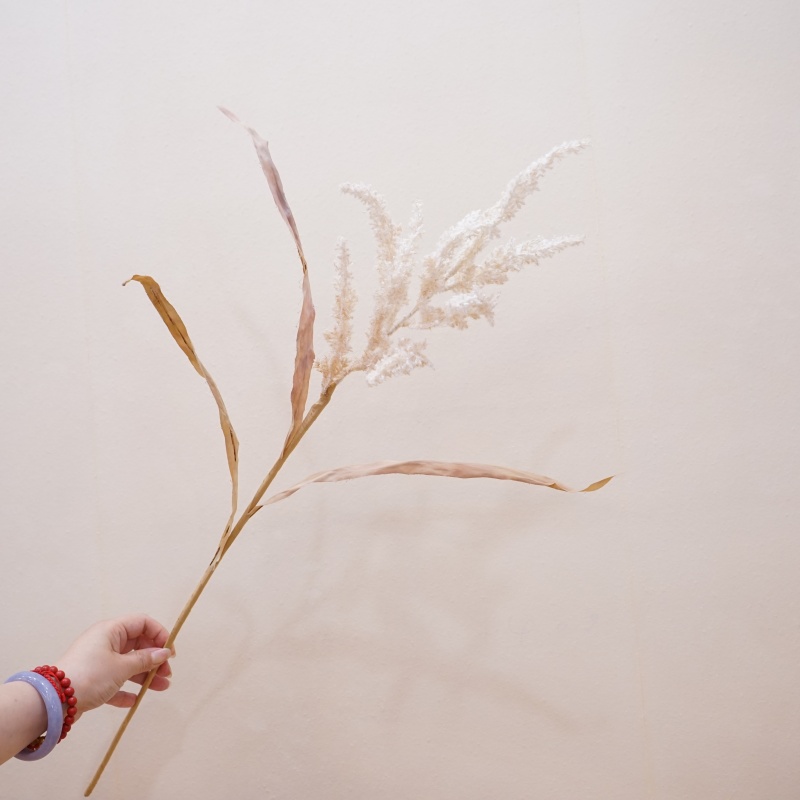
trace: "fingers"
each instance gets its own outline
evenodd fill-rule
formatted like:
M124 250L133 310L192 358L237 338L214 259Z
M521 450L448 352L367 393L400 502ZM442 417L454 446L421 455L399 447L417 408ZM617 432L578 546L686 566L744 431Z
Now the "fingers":
M151 683L150 688L157 690L166 689L169 685L169 679L172 675L172 670L168 661L164 661L157 669L155 677ZM147 672L143 672L130 677L129 680L134 683L143 684L148 674Z
M170 679L157 674L153 679L149 688L155 691L164 691L170 687ZM147 676L144 672L143 674L134 676L129 680L132 682L142 685Z
M170 684L169 677L173 674L169 662L165 661L159 665L149 688L155 691L163 691L169 688ZM170 651L158 648L147 651L133 651L124 656L130 664L141 664L152 660L156 661L161 658L164 652L171 655ZM119 708L131 708L136 700L138 694L120 690L106 703ZM145 668L140 672L129 677L129 681L142 685L147 677L152 666Z
M138 675L150 672L153 668L161 666L172 655L171 651L165 648L143 648L145 649L133 650L118 657L124 669L124 679L126 680Z
M129 708L133 706L136 700L137 695L136 694L124 691L118 691L111 699L107 701L107 704L119 708Z
M141 685L144 683L150 671L157 667L156 673L150 684L150 688L156 691L163 691L169 687L169 679L172 673L168 660L174 653L174 647L170 650L163 647L168 637L168 632L160 623L144 614L133 614L113 620L120 634L120 658L125 667L125 678ZM129 696L136 697L126 692L119 692L113 704L124 703L121 707L130 707Z
M129 708L133 706L138 695L135 693L119 690L106 704L119 708ZM169 688L170 682L167 678L156 675L149 688L155 691L163 691ZM147 674L133 676L130 680L138 684L142 684Z
M172 676L172 669L169 661L165 661L164 663L159 666L156 675L160 677L169 678Z
M168 639L169 633L161 623L145 614L131 614L113 620L114 625L117 629L119 640L119 652L126 652L132 649L138 649L154 647L162 648Z

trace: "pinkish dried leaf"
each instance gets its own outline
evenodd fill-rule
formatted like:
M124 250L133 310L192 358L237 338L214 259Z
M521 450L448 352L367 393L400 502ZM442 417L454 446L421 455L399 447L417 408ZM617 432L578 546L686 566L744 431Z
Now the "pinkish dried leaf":
M269 498L263 505L268 505L286 499L301 489L314 483L335 482L364 477L391 474L422 475L468 479L477 478L489 478L499 480L508 480L546 487L566 492L586 492L598 490L610 481L611 477L596 482L581 490L572 489L551 478L533 473L500 466L476 463L429 461L425 459L415 461L389 461L360 465L346 466L314 474L292 487Z
M242 126L251 136L259 161L277 207L292 233L301 262L303 271L302 293L303 297L296 341L296 354L291 395L292 423L285 444L285 448L299 428L305 413L310 381L315 359L313 344L313 333L315 314L308 275L307 265L295 220L285 194L280 176L269 151L268 142L254 129L246 125L231 111L223 107L219 107L220 111L232 121Z
M246 125L231 111L223 107L217 107L230 120L240 125L250 134L263 172L266 178L276 205L292 233L298 250L304 263L305 261L299 234L294 217L285 194L280 176L270 154L268 142L261 137L256 130Z

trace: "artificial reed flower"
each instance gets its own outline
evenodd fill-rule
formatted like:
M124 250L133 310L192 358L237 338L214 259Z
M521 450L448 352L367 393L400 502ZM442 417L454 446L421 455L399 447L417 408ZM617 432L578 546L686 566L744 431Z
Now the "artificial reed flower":
M574 491L552 478L523 470L489 464L424 460L376 462L341 466L311 475L307 479L264 500L266 493L301 440L330 403L337 385L351 372L364 372L369 386L429 364L425 341L409 338L408 330L442 327L466 328L471 321L484 319L492 324L496 299L485 287L504 284L510 274L581 242L580 237L539 238L517 243L511 240L494 248L480 260L490 241L500 237L500 228L517 214L542 177L558 160L585 147L585 142L566 142L529 166L510 182L498 202L484 211L473 211L443 234L433 252L421 258L416 251L422 231L422 207L417 203L405 228L391 221L383 198L366 185L345 184L342 189L365 204L376 241L377 288L374 309L361 356L352 356L352 322L356 301L349 250L343 238L337 242L334 265L336 290L332 329L325 334L331 352L315 364L323 375L319 399L306 409L314 355L314 310L307 264L296 223L266 140L227 109L221 109L229 119L243 126L251 138L277 208L292 233L302 268L302 301L296 340L296 354L291 393L291 423L285 441L271 467L243 511L238 508L239 442L218 387L199 358L183 320L152 277L138 274L131 279L141 284L165 325L198 374L205 380L216 404L231 478L231 508L214 555L175 622L165 646L171 647L217 567L250 520L265 506L283 500L309 485L383 475L422 475L438 477L508 480L563 491ZM153 669L144 681L140 693L121 724L84 795L90 796L156 674ZM592 492L604 486L611 478L605 478L579 491ZM414 273L419 274L417 298L409 299Z
M538 187L541 179L560 159L583 150L588 141L565 142L537 160L511 180L498 201L487 209L470 212L443 234L433 252L420 258L416 247L422 232L422 205L415 203L410 221L405 228L391 220L383 197L364 184L343 184L341 190L361 201L367 210L376 245L378 287L365 347L359 358L352 358L351 323L356 302L346 244L340 239L335 262L337 281L333 328L326 336L332 351L316 365L323 375L323 388L340 383L349 373L364 371L368 385L376 386L389 378L431 364L425 353L426 341L396 336L401 329L467 328L471 322L483 319L493 325L497 296L486 291L486 287L505 283L511 274L584 241L580 236L564 236L548 239L538 237L518 243L512 239L494 248L480 260L490 242L500 237L502 225L513 219ZM419 274L417 300L409 301L411 283L415 272Z

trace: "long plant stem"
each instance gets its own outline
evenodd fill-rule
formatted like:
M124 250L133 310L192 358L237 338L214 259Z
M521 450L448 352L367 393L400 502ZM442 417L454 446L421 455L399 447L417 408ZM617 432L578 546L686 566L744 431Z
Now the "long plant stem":
M228 549L247 523L260 508L259 503L288 458L330 401L337 384L332 382L322 393L317 401L308 412L300 425L288 438L281 453L234 526L224 535L215 555L181 612L168 637L165 647L171 648L193 608ZM157 672L156 668L149 672L135 701L120 725L90 783L85 790L84 796L88 797L95 788L130 722L140 705Z

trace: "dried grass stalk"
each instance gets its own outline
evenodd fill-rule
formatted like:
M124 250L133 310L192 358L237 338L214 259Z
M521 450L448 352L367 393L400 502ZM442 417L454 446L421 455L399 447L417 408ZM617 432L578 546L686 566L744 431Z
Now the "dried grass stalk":
M339 383L352 372L363 371L370 386L430 363L424 351L426 342L396 336L401 329L424 329L444 325L464 329L472 319L493 320L494 298L483 293L484 286L502 284L525 264L533 264L581 241L578 236L507 244L496 248L481 263L477 259L490 241L500 235L500 225L514 217L542 177L559 159L583 149L585 142L567 142L529 166L511 181L498 202L484 211L471 212L442 236L436 250L423 258L419 293L414 304L409 303L409 288L416 261L416 245L422 230L421 207L416 205L406 230L390 221L384 200L368 187L347 185L344 190L365 203L376 238L379 285L365 350L358 359L351 356L351 323L356 300L346 243L339 241L336 263L337 285L333 330L325 335L332 351L316 365L322 373L322 388L318 400L305 412L313 363L314 312L307 266L297 226L266 141L228 109L220 109L230 119L243 127L250 135L276 205L293 236L302 267L302 299L291 393L291 428L274 463L235 524L238 489L238 441L217 386L200 361L183 322L152 277L136 275L131 278L141 284L172 335L199 374L207 381L218 407L232 482L232 512L214 556L181 612L165 645L170 648L215 570L249 520L262 508L261 500L300 441L329 404ZM387 461L339 468L316 474L268 499L263 505L280 502L308 485L376 475L397 474L509 480L565 491L575 491L553 479L533 473L494 465L419 460L415 461ZM148 674L134 704L125 717L84 795L92 792L156 674L155 669ZM592 492L604 486L611 478L606 478L579 491Z

